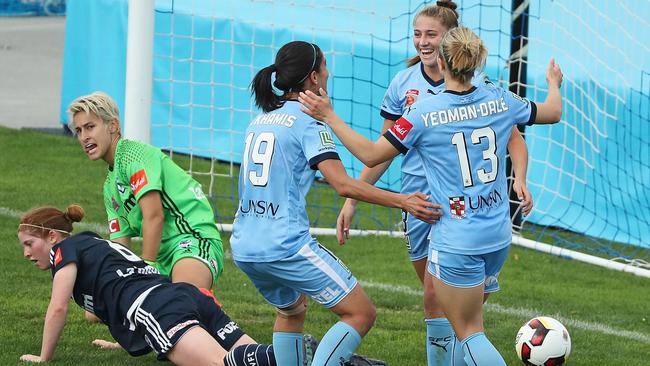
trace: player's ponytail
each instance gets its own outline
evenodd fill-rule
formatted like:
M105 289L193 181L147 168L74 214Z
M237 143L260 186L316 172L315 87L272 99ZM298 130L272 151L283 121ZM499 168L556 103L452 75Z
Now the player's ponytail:
M459 27L449 31L444 35L439 48L439 54L446 64L452 75L452 77L462 83L470 81L475 74L475 70L480 69L484 66L487 56L487 49L481 39L470 29L466 27Z
M443 26L448 30L458 27L459 14L457 10L457 4L451 0L440 0L435 3L437 4L427 6L417 13L413 21L413 25L414 27L418 18L422 16L433 18L438 20L442 26ZM420 57L417 55L407 60L407 68L420 62Z
M39 207L30 210L22 217L18 228L18 232L25 232L35 236L43 238L47 236L48 232L52 230L59 232L67 236L73 231L73 222L80 222L83 218L85 214L83 208L78 205L72 204L67 207L64 212L54 207Z
M260 70L254 78L251 84L251 91L255 98L256 105L265 112L269 112L281 107L286 99L287 92L298 92L303 91L305 82L312 71L318 71L323 58L323 53L317 45L302 41L294 41L286 44L280 48L276 56L274 64L268 66Z

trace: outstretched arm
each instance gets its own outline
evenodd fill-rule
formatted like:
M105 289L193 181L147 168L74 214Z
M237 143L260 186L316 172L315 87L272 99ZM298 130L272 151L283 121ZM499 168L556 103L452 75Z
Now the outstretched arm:
M375 143L374 143L358 133L348 126L333 110L330 99L324 89L320 88L320 96L308 90L299 94L299 100L302 104L301 110L315 119L320 120L328 124L347 149L367 166L372 167L389 160L399 153L389 142L382 137Z
M68 309L68 303L73 291L77 273L77 267L75 263L71 263L66 265L56 273L53 279L52 295L45 318L41 351L40 356L27 354L20 357L21 361L41 363L51 360L58 343L60 336L65 325Z
M556 64L554 59L552 58L547 69L546 77L548 85L548 93L544 103L537 103L537 113L535 123L542 124L549 124L558 122L560 120L562 113L562 102L560 88L562 82L563 76L562 72L558 64Z
M337 239L340 244L344 244L346 239L349 237L349 229L355 213L358 200L351 198L347 198L341 209L337 219ZM360 173L359 180L369 183L374 185L389 167L393 159L389 159L389 160L373 167L372 168L365 166ZM389 119L385 119L380 136L383 136L384 133L394 125L395 121Z
M522 211L525 216L531 211L533 206L532 197L526 186L526 179L528 160L528 150L525 141L516 126L513 126L511 136L508 145L508 149L512 163L515 177L513 187L521 203Z
M365 182L353 179L348 176L342 164L339 160L331 159L322 161L318 164L318 168L322 173L330 185L336 190L339 195L389 207L400 208L410 213L419 219L428 223L432 223L440 218L442 212L438 211L440 205L429 202L427 196L419 192L411 195L398 194L377 188Z

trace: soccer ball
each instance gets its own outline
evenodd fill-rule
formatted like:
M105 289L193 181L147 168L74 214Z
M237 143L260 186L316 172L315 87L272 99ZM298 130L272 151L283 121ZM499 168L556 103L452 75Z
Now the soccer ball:
M516 337L516 351L519 358L523 361L525 365L544 366L554 366L564 364L570 353L571 349L571 340L567 329L558 321L552 318L540 316L532 319L524 324L520 329Z

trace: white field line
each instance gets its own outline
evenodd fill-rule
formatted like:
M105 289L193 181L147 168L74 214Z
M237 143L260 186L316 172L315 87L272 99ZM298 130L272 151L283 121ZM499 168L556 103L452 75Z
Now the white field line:
M488 301L484 307L487 311L502 314L521 317L526 319L530 319L536 316L547 315L556 319L565 325L568 329L575 328L628 339L646 344L650 344L650 336L646 334L638 332L617 329L604 324L581 321L565 317L559 314L545 314L534 309L522 308L510 308ZM420 297L422 294L421 290L414 289L410 287L398 285L391 285L366 281L360 281L361 285L367 288L372 288L390 292Z
M639 332L616 329L604 324L588 322L568 318L558 314L546 314L558 320L565 325L568 329L575 328L628 339L646 344L650 344L650 336ZM502 314L516 316L529 319L543 314L535 309L505 307L496 303L488 302L484 307L487 311ZM371 288L394 293L400 293L406 295L419 297L422 296L421 290L412 288L407 286L386 284L369 281L359 281L366 288ZM80 222L75 224L80 228L106 234L108 229L106 224ZM0 207L0 215L16 218L20 218L23 213L6 207ZM226 257L230 257L230 253L224 253Z

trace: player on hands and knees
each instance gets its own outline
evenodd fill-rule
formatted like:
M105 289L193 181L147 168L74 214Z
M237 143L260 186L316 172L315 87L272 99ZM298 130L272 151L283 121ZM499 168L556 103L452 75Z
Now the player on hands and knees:
M305 197L315 177L315 173L318 169L339 195L403 209L427 222L432 222L439 217L437 206L429 202L424 194L401 195L382 190L349 177L340 161L329 129L322 123L301 112L297 98L300 91L327 88L328 72L325 59L319 47L309 42L295 41L283 45L276 55L275 63L259 71L251 84L257 105L264 111L251 121L245 133L245 148L239 180L240 205L236 214L231 241L233 257L238 267L247 274L258 290L269 303L277 308L273 340L277 363L283 365L301 365L303 355L296 349L301 339L307 307L307 295L339 316L339 321L327 331L316 351L312 365L317 366L346 364L374 322L376 315L374 306L361 286L340 260L310 236Z
M506 365L502 357L483 333L482 305L485 294L498 290L498 274L506 258L512 236L504 162L506 147L515 124L540 123L556 123L561 117L562 107L560 89L563 74L552 58L547 71L548 93L544 103L535 103L491 84L472 86L471 79L476 71L484 65L487 53L483 42L468 28L460 27L449 30L444 36L439 47L438 64L445 80L445 91L437 96L417 102L375 143L356 133L333 112L326 90L321 90L319 95L309 91L300 94L303 111L328 124L346 147L367 166L373 166L413 149L421 156L433 202L450 202L443 206L443 214L435 229L431 231L428 267L437 299L460 341L464 360L469 365Z
M70 297L80 306L98 317L108 328L121 347L133 356L143 355L153 350L161 361L167 359L178 365L202 365L251 366L276 365L272 346L255 344L222 310L211 293L185 283L174 283L121 244L101 239L97 234L86 232L71 236L73 222L80 222L85 213L80 206L70 205L64 212L52 207L40 207L31 210L23 216L18 228L18 237L22 245L24 257L34 263L41 270L51 269L53 280L51 297L45 318L41 351L39 355L26 354L19 358L23 361L40 363L51 360L65 325ZM106 341L95 341L100 346L112 346Z

